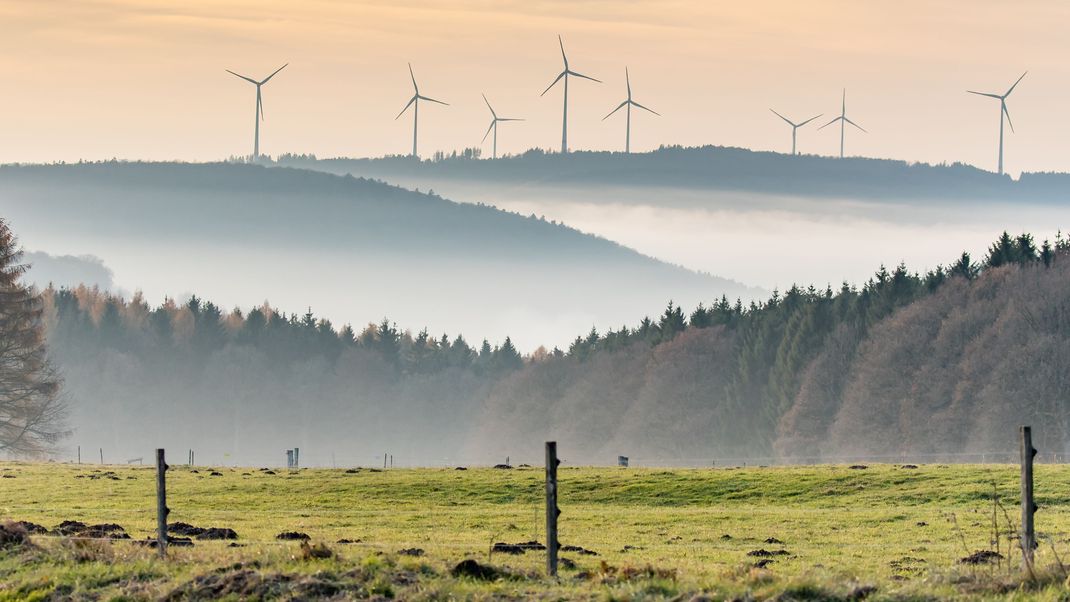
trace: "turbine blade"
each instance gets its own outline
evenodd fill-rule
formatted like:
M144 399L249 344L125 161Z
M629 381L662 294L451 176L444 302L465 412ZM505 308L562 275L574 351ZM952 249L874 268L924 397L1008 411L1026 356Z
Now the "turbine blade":
M818 128L819 130L829 126L845 118L838 116L832 120L824 125Z
M563 60L564 65L566 70L568 69L568 64L567 57L564 50L563 45L563 41L561 36L559 33L559 43Z
M822 116L823 116L823 114L819 114L819 115L813 117L802 122L796 126L793 127L801 127L812 121L813 121Z
M418 89L418 88L411 65L411 63L408 63L408 68L410 72L410 76L414 87L414 89L417 95L419 94Z
M866 130L848 118L845 117L843 118L845 122L850 124L862 131L868 133Z
M601 81L592 77L588 76L575 72L571 71L567 71L568 74L578 77L590 80L598 83L602 83Z
M1027 70L1026 72L1022 74L1022 76L1018 78L1018 79L1008 90L1004 95L1004 97L1006 97L1010 95L1018 84L1025 77L1028 72Z
M480 143L484 142L495 126L496 120L492 120L492 121L485 134Z
M416 96L422 100L423 100L443 105L448 106L449 106L448 103L431 98L420 95Z
M259 87L257 89L257 105L261 121L264 121L264 115L262 97L261 91Z
M662 116L660 114L647 107L642 105L642 104L632 101L631 100L631 104L639 108L647 111L658 116Z
M627 105L629 101L625 100L608 114L603 118L603 121L616 112Z
M630 78L627 66L626 67L626 78L627 94L629 99L631 99L632 94L630 84Z
M566 75L567 71L562 71L557 77L542 93L540 96L544 96L546 92L547 92Z
M1002 97L996 94L986 93L969 90L967 90L968 93L999 99L1003 98Z
M784 121L793 127L798 127L798 126L788 119L774 110L770 108L769 110Z
M486 94L482 94L483 98L490 111L495 119L497 119L496 113L495 112L489 102L489 101L485 95Z
M1003 112L1007 119L1009 125L1012 132L1014 132L1014 128L1005 102L1002 102L1001 104Z
M257 81L245 76L241 75L230 70L226 69L227 72L231 74L244 80L254 84L254 85L258 85Z
M405 106L401 112L395 117L395 121L396 120L407 111L408 108L415 102L416 102L419 97L414 95Z
M265 84L272 78L287 66L288 66L288 62L287 64L285 64L259 83L262 85Z
M524 121L527 119L521 118L497 118L496 120L501 122L504 121Z

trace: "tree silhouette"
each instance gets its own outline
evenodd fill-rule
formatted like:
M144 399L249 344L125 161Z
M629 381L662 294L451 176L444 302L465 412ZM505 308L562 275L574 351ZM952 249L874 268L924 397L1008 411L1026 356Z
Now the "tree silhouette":
M22 252L14 235L5 220L0 219L0 448L17 455L32 455L49 451L66 432L61 425L66 411L60 395L61 380L47 357L43 325L43 304L39 294L19 281L28 266L20 263Z

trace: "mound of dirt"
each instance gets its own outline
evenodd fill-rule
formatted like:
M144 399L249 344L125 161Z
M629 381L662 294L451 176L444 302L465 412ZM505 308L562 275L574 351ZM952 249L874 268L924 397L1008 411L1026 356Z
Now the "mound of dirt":
M203 534L206 529L182 522L176 522L168 525L167 528L168 533L170 533L181 536L197 536Z
M849 466L849 469L854 470L864 470L868 469L868 466L860 464L857 464Z
M408 549L403 549L396 552L400 555L413 556L417 557L422 556L426 553L422 548L406 548Z
M974 565L989 564L993 563L1004 558L1002 555L997 552L990 550L981 550L961 559L958 562L962 564Z
M285 540L293 541L295 540L306 541L311 539L309 535L301 532L287 531L288 532L283 532L276 535L276 540Z
M362 539L350 539L345 538L337 540L336 544L355 544L362 543Z
M27 521L14 521L14 524L17 525L30 534L48 534L48 529L38 524Z
M769 551L764 549L754 550L747 552L747 556L765 558L776 556L781 556L791 554L786 550L779 550Z
M522 548L526 550L545 550L546 546L539 542L535 540L530 540L532 541L522 542L514 545Z
M774 537L771 537L764 540L764 543L771 544L782 545L784 542Z
M232 529L228 528L210 527L203 530L200 534L196 535L197 540L234 540L238 538L237 533Z
M492 553L502 553L506 554L519 555L524 553L525 549L518 545L503 543L504 542L493 543L492 549Z
M455 577L469 577L475 579L487 581L492 581L507 577L506 573L492 566L482 564L472 559L466 559L457 564L451 571L451 575Z
M17 548L19 547L32 546L28 533L19 523L9 522L0 523L0 549Z
M130 539L124 528L114 523L106 523L104 524L90 525L80 533L76 534L80 537L118 539Z
M454 469L454 470L461 471L465 471L469 470L467 468L462 466L459 466Z
M583 548L583 547L571 545L560 546L560 551L565 552L572 552L577 553L581 555L598 556L597 552Z
M506 470L514 468L510 465L506 464L498 464L493 467L493 468L498 469L502 469Z
M75 535L85 530L87 526L85 523L80 521L64 520L52 530L52 533L56 535L67 536Z

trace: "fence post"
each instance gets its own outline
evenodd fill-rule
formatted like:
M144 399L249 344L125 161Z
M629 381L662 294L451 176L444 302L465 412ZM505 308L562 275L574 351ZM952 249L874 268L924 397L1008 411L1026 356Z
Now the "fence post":
M384 464L383 466L384 470L387 469L388 454L384 452Z
M289 469L293 468L293 450L291 449L286 450L287 464L287 468Z
M167 537L167 519L169 512L166 503L166 488L165 473L168 467L165 462L165 454L164 449L156 449L157 491L157 542L158 552L161 558L166 557Z
M293 460L294 468L298 470L300 466L299 461L299 448L295 447L294 449L293 456Z
M77 462L80 466L81 462L81 455L80 444L77 449Z
M99 449L100 455L100 464L102 465L104 464L103 453L102 448Z
M557 456L556 442L546 442L545 446L546 458L546 476L545 480L546 498L546 524L547 574L551 577L557 577L558 561L558 551L559 547L557 522L560 511L557 504L558 493L557 486L557 470L559 463Z
M1021 485L1021 528L1020 541L1022 549L1024 563L1028 571L1032 574L1033 568L1034 551L1036 547L1036 542L1034 526L1034 513L1038 508L1034 500L1033 475L1033 462L1037 452L1032 443L1030 426L1020 426Z

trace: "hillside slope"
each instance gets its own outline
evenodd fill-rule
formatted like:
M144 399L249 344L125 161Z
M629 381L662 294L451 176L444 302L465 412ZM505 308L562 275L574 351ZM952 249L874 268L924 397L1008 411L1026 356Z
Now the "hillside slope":
M94 254L113 270L117 284L128 289L142 288L152 300L195 291L228 307L266 299L284 307L313 307L337 323L356 322L387 315L404 323L499 340L511 334L523 349L540 344L563 344L577 331L619 324L655 310L671 298L690 304L722 295L750 299L757 292L737 283L669 265L608 241L559 224L479 205L465 204L372 181L305 170L230 164L102 164L0 167L0 209L30 249L70 255Z

